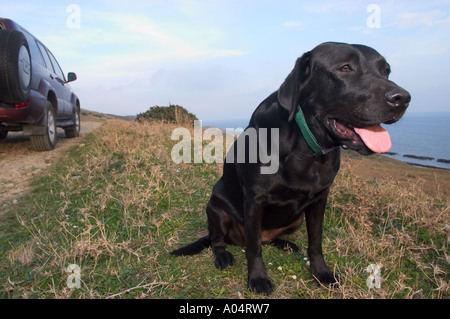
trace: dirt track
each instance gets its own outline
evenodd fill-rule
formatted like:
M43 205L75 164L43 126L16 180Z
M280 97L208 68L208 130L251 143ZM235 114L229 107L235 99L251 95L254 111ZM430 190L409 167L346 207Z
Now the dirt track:
M30 190L30 181L35 177L45 174L50 166L56 161L67 148L81 142L82 138L67 139L64 135L64 131L58 128L58 141L55 150L48 152L37 152L32 149L29 137L21 133L10 133L6 140L0 141L0 215L2 212L2 208L6 205L13 205L18 203L15 198ZM99 127L103 123L99 122L82 121L81 126L81 136L91 132Z

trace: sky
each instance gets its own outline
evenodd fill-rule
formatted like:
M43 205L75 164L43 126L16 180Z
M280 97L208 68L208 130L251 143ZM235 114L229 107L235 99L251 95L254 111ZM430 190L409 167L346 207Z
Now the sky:
M412 101L408 112L431 112L450 111L450 1L438 0L384 1L318 0L313 1L285 0L93 0L48 0L42 1L2 0L0 4L0 17L12 19L36 36L54 53L65 73L75 72L79 79L71 84L80 99L82 108L100 112L121 115L133 115L144 112L154 105L166 106L170 103L183 106L203 120L248 119L259 103L278 88L292 69L298 57L323 42L332 41L363 44L373 47L388 60L392 68L391 79L411 93Z

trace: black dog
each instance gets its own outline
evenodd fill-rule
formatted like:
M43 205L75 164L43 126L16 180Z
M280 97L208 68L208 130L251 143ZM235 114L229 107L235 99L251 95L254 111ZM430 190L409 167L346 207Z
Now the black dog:
M279 170L273 174L262 174L260 170L264 165L261 161L251 162L249 154L244 154L247 161L237 160L239 150L237 141L233 147L233 156L227 156L223 170L223 176L214 187L207 209L209 235L187 246L172 252L173 255L192 255L210 246L215 256L215 267L225 270L234 264L234 258L226 249L226 244L245 245L248 264L248 286L252 291L269 295L274 287L268 276L262 257L262 244L270 243L282 248L290 247L295 251L299 250L295 244L279 239L282 235L291 233L298 229L305 217L309 244L308 251L312 275L321 283L327 285L336 283L338 279L325 263L322 251L322 228L325 209L330 188L340 167L340 146L351 149L365 155L386 152L391 147L389 134L379 124L392 124L402 117L408 106L411 98L409 93L389 80L390 66L378 52L368 46L329 42L318 46L297 60L295 67L278 90L261 103L252 116L247 130L278 128L279 145L271 148L272 152L278 150ZM269 132L268 139L274 140L273 135ZM251 152L248 144L244 152ZM261 147L260 138L256 146Z

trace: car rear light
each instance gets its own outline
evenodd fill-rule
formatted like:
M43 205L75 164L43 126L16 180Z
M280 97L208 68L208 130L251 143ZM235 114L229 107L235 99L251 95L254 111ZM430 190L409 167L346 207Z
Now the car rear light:
M15 108L20 108L27 107L29 104L29 100L24 101L26 102L16 103L14 105Z

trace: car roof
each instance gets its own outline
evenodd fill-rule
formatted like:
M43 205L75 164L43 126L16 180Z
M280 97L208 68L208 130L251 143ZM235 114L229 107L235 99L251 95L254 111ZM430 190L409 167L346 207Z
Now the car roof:
M18 30L23 29L22 27L12 20L4 18L0 18L0 28L5 29L14 30Z
M45 44L44 44L30 32L26 29L20 25L16 22L10 19L0 17L0 30L2 29L11 30L15 30L23 32L25 32L29 35L31 36L50 51Z
M13 30L22 31L26 32L32 36L33 36L33 38L37 39L34 35L27 30L16 22L10 19L0 17L0 30L2 29Z

